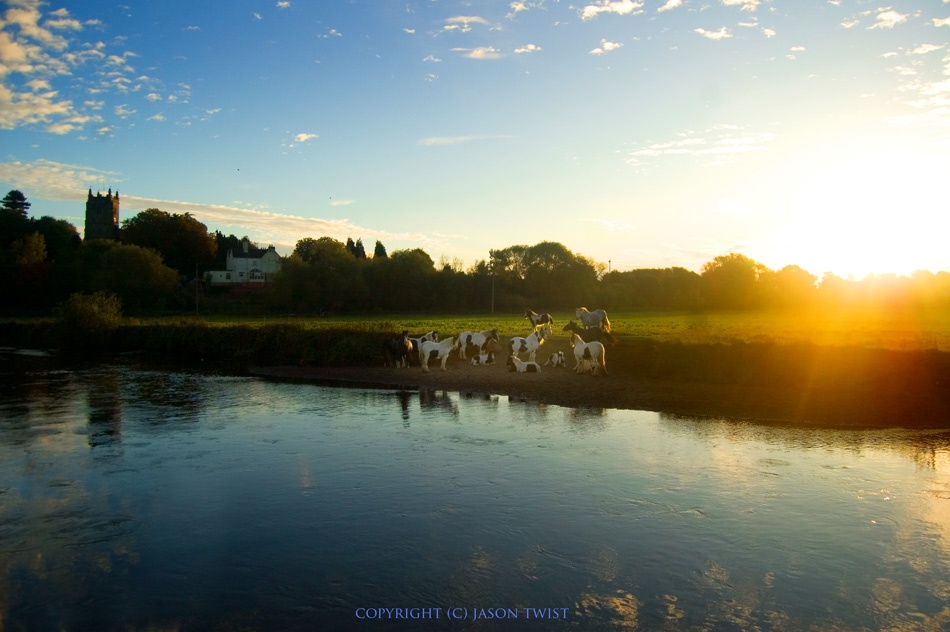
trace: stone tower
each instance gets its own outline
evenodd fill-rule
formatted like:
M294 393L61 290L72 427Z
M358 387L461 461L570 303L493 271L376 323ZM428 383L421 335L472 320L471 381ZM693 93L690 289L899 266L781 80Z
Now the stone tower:
M86 205L84 239L87 241L95 239L104 239L117 241L119 237L119 195L118 191L113 195L110 187L108 194L104 196L98 191L94 197L90 187Z

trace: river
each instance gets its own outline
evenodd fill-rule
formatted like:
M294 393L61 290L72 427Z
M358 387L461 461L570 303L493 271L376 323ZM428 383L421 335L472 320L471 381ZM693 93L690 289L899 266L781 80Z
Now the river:
M131 359L69 367L45 357L7 356L0 393L0 630L409 629L669 630L950 629L950 431L804 429L730 420L679 418L649 412L545 406L503 397L467 397L454 392L340 388L145 365Z

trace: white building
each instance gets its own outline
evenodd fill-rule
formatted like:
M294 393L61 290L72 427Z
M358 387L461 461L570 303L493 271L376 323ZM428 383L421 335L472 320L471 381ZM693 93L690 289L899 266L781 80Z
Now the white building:
M270 276L280 270L281 260L273 245L264 250L250 247L249 241L245 239L240 249L235 248L228 251L225 271L210 271L205 273L205 280L212 285L227 285L264 284L269 280Z

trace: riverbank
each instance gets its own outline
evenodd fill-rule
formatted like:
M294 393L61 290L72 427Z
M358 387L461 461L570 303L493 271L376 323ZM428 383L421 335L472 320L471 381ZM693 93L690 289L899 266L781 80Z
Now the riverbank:
M571 407L636 409L688 416L733 418L805 426L861 428L905 427L910 428L950 428L950 354L939 352L906 352L874 349L764 344L708 345L682 345L620 339L620 343L607 349L607 377L573 373L573 358L566 342L555 341L542 347L537 357L541 364L553 352L564 350L569 368L542 367L541 374L511 374L502 363L477 367L452 356L444 373L436 369L424 374L419 366L398 369L378 366L327 367L287 365L251 367L250 373L267 378L339 385L378 386L409 389L437 389L477 395L496 394L546 404Z
M707 343L664 341L638 336L618 334L618 343L607 348L608 376L577 375L568 368L543 367L541 374L513 374L502 364L475 367L451 355L445 373L435 369L425 375L417 364L407 369L383 368L382 344L393 336L391 328L382 324L358 329L315 329L293 324L210 326L201 323L173 322L123 325L106 335L84 336L61 348L60 357L86 361L105 354L134 353L160 360L165 366L226 365L228 369L274 379L307 381L343 385L372 385L411 389L438 389L464 393L505 395L541 403L574 407L636 409L700 417L727 417L805 426L950 428L950 352L933 349L903 350L807 343L753 342L725 342ZM64 342L53 322L14 323L0 323L0 345L18 348L51 349ZM537 353L541 364L552 352L563 351L571 367L574 361L567 336L557 335ZM499 358L504 359L507 337L501 336Z

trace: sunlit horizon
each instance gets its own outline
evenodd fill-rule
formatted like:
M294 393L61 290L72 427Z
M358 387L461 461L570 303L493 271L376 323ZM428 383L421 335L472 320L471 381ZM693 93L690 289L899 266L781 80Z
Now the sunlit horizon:
M945 175L950 169L950 2L861 5L837 0L803 5L789 0L717 0L706 3L591 0L576 6L551 0L468 3L454 0L393 6L370 2L189 5L170 15L158 5L83 1L13 0L0 15L0 188L24 192L35 214L65 219L82 231L86 191L120 191L122 220L148 208L193 215L211 230L248 237L287 256L302 237L358 238L370 246L379 239L389 251L421 247L435 260L461 261L465 268L488 258L489 250L552 241L615 270L680 267L695 271L718 256L739 252L775 270L794 264L821 278L827 271L843 278L950 271Z

